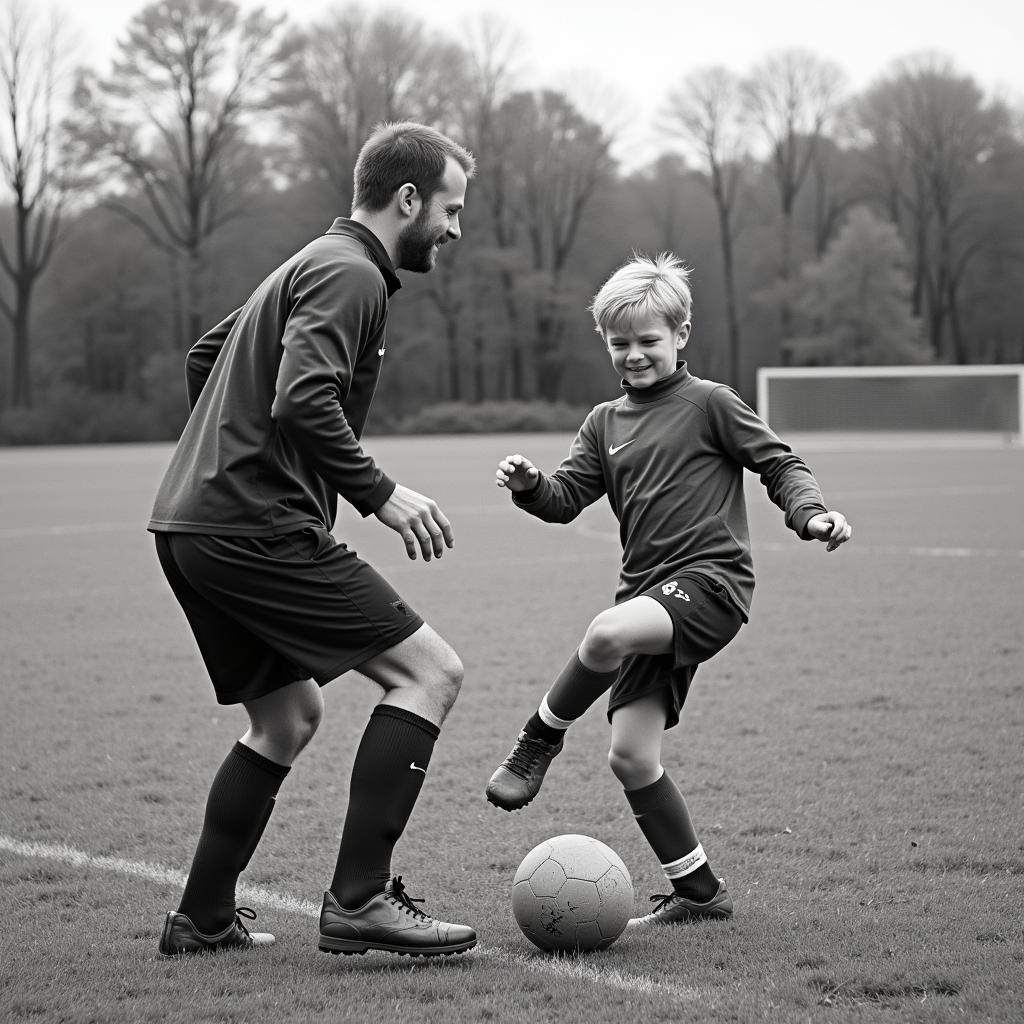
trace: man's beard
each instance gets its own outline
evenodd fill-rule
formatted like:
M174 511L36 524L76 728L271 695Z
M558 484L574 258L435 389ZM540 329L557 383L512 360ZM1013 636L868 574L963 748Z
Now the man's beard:
M422 211L418 218L400 234L398 242L398 268L418 273L427 273L433 269L436 261L434 246L438 241L437 236L428 230Z

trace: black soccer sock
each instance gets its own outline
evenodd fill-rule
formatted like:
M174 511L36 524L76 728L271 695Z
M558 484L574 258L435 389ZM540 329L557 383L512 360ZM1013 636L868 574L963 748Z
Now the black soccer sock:
M202 829L178 910L190 918L200 932L213 935L228 926L235 916L235 890L238 878L248 863L265 829L274 806L276 795L290 768L270 760L237 741L215 776L208 796Z
M676 893L694 901L703 903L711 899L717 891L719 883L707 862L706 856L697 838L686 803L680 791L666 772L654 783L636 790L626 790L625 794L640 828L662 866Z
M558 741L572 722L581 717L590 706L611 687L618 675L618 669L607 672L594 671L583 664L577 650L553 683L537 712L529 719L524 728L527 735L553 743Z
M395 846L404 831L418 798L439 730L436 725L407 710L380 703L372 713L359 744L352 770L349 799L335 872L330 889L342 907L353 910L384 889L391 876L391 857Z

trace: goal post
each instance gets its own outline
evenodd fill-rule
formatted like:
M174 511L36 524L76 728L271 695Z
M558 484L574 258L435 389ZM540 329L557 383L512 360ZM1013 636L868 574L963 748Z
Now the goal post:
M759 415L780 435L877 439L914 439L924 443L961 440L1020 445L1024 442L1024 364L954 366L948 365L840 367L762 367L757 370L757 405Z

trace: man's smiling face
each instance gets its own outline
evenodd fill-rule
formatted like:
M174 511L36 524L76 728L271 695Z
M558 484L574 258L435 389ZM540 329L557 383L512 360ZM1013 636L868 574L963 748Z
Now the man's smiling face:
M402 232L398 240L398 268L418 273L427 273L435 267L439 246L451 240L456 240L462 236L459 215L464 206L467 183L466 173L457 161L449 159L440 187L423 203L415 219Z

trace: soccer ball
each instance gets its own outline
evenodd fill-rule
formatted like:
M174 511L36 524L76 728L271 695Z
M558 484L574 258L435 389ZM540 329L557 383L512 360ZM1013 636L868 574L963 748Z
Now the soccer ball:
M620 857L608 846L593 837L569 834L555 837L542 842L526 855L515 874L512 889L512 908L517 924L530 941L545 951L594 951L608 948L624 930L633 910L634 892L629 872Z

